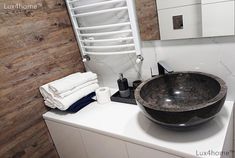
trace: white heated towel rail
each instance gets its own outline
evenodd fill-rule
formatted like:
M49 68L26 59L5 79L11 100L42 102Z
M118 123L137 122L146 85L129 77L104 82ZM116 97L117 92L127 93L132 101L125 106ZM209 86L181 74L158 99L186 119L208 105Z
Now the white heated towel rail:
M85 62L88 58L90 60L89 55L104 55L127 54L135 54L139 60L143 59L141 55L141 45L135 10L134 0L66 0L67 7L69 12L73 27L77 40L79 46Z

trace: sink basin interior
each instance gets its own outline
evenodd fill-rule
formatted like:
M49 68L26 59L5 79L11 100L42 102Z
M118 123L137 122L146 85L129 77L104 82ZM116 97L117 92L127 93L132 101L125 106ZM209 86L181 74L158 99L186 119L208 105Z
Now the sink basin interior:
M152 82L149 82L143 86L142 90L139 95L154 108L157 106L168 109L177 108L189 108L189 107L205 103L214 98L220 91L221 87L218 81L208 76L191 73L181 73L175 74L167 75L160 77Z

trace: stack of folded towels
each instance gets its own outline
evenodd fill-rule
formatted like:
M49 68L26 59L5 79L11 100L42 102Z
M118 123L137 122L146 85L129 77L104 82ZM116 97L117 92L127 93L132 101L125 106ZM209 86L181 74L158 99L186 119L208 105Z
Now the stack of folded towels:
M99 88L97 77L96 73L88 72L82 73L78 72L78 73L73 74L66 77L41 86L39 89L45 101L44 100L45 105L51 108L57 108L63 111L75 112L79 110L88 104L94 101L92 98L95 96L95 90Z

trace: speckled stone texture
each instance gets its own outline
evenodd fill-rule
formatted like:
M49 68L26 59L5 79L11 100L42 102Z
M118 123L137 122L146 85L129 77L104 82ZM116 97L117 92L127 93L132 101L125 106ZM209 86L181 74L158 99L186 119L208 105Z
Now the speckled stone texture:
M137 103L148 118L156 122L156 123L170 127L185 127L198 125L211 119L220 111L224 103L226 96L227 92L227 88L225 82L221 79L213 75L199 72L178 72L155 77L144 82L137 88L135 92L135 96Z

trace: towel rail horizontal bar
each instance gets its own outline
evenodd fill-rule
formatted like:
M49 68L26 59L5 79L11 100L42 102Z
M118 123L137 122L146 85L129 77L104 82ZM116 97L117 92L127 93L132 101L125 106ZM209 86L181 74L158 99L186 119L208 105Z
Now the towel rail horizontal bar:
M81 1L79 0L72 0L68 1L68 3L73 3Z
M118 8L107 9L96 11L84 13L81 13L73 15L75 17L80 17L94 15L99 14L112 12L124 10L128 10L128 7L116 7Z
M132 51L126 51L112 52L89 52L85 51L85 54L96 55L114 55L129 54L136 53L136 51L134 50L130 50Z
M125 0L109 0L111 1L100 2L86 5L78 6L70 9L72 10L83 9L93 7L101 6L109 4L113 4L127 1Z
M109 28L123 26L127 26L132 24L129 22L125 22L123 23L112 24L104 25L95 26L85 27L79 27L76 29L81 31L82 30L89 30L104 29Z
M135 38L131 37L125 37L123 38L113 38L107 39L93 40L91 39L81 40L81 42L86 43L92 43L107 42L122 41L128 40L132 40Z
M70 16L76 36L78 44L79 44L83 57L87 55L113 55L130 54L141 55L139 32L138 28L136 24L136 20L135 9L133 0L94 0L90 3L85 0L65 0L67 5ZM99 19L99 15L114 15L120 13L120 19L116 19L120 21L113 24L108 24L104 21L100 21L98 25L94 20L94 22L90 19L89 23L84 23L80 17L89 17L89 16ZM127 14L122 14L123 12L127 12ZM88 24L91 23L90 27ZM96 25L95 27L91 24Z
M128 30L114 31L107 32L97 33L93 33L79 34L80 36L85 37L93 37L100 36L113 35L127 33L132 33L132 30L128 29Z
M133 47L136 45L132 44L126 44L122 45L118 45L106 46L82 46L83 48L90 49L103 49L118 48L124 48Z

